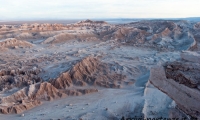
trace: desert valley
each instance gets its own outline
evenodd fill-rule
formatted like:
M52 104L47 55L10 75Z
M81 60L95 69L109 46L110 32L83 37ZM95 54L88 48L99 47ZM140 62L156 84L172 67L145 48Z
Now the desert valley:
M129 118L145 119L150 118L171 118L200 119L200 22L192 22L184 20L144 20L125 23L116 23L114 24L104 21L83 20L70 23L3 23L0 26L0 119L3 120L92 120L119 120Z

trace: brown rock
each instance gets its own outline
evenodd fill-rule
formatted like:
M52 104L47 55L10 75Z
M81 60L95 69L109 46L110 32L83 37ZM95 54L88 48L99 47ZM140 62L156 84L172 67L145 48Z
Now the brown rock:
M200 103L199 105L200 97L200 93L198 89L194 87L190 81L185 78L185 81L182 83L177 82L177 80L175 80L180 78L178 77L185 77L183 76L185 75L181 76L180 75L178 74L176 74L177 69L174 69L174 71L169 73L170 72L165 73L165 71L164 67L160 66L154 68L153 69L152 67L150 77L149 79L152 84L160 90L165 93L174 100L180 109L191 116L200 119ZM197 75L199 74L195 74L193 75ZM171 75L169 78L170 73ZM174 73L175 76L174 76L173 76ZM180 76L177 76L175 75L178 75ZM168 75L168 79L167 77Z

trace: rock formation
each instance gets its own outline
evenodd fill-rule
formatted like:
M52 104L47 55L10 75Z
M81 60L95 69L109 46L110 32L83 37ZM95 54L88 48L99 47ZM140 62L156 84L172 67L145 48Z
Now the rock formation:
M75 65L74 65L72 69L68 71L63 73L57 78L49 82L44 82L32 84L27 87L22 88L24 89L19 90L11 95L6 96L0 98L0 112L4 114L16 113L20 113L24 111L32 108L41 104L42 104L42 101L49 101L60 98L68 96L77 96L91 93L96 92L98 92L98 90L93 88L91 89L84 89L86 88L80 89L80 85L81 86L90 85L95 85L103 87L112 88L120 88L120 85L117 85L117 81L123 81L125 78L125 76L120 74L115 74L110 72L108 67L106 63L102 63L96 58L90 57L86 57ZM5 71L1 71L1 75L11 74L16 75L16 74L13 70L13 73ZM27 75L33 73L34 71L32 72L26 72ZM70 86L74 86L75 88L71 89ZM3 82L7 85L7 80ZM13 82L8 85L13 85ZM77 85L79 88L75 89ZM20 73L22 72L17 72Z
M94 21L87 19L88 20L81 21L75 24L75 26L101 26L109 24L108 23L104 21Z
M6 48L17 48L22 47L22 48L26 47L30 47L33 45L31 43L24 41L18 40L14 38L9 38L7 39L6 39L2 41L0 41L0 47L1 49Z
M0 55L0 113L6 114L21 113L34 107L40 105L45 101L50 101L71 96L78 96L100 91L96 96L101 94L107 98L94 98L100 100L92 105L98 103L98 106L102 105L104 99L107 106L113 100L112 97L116 98L121 100L113 103L125 101L131 98L132 101L141 103L140 107L145 109L145 116L151 115L152 117L159 116L160 113L166 117L169 109L174 106L174 101L181 110L194 117L199 118L199 96L200 84L199 80L200 64L199 50L200 36L200 23L194 23L186 21L176 20L147 20L123 24L112 24L102 21L85 20L76 23L66 24L33 23L10 25L0 25ZM150 78L146 87L145 85L149 76L149 69L159 63L163 63L168 62L162 66L152 68ZM150 82L162 91L167 94L163 94L151 85ZM154 95L158 98L152 103ZM173 99L173 106L166 108L171 105ZM196 51L194 52L184 51L186 50ZM110 107L107 111L113 111ZM78 113L75 114L78 116L83 116ZM119 104L112 108L121 106ZM162 109L157 108L164 105ZM104 94L104 91L111 91ZM138 99L133 99L136 95ZM125 98L121 99L122 94ZM111 95L107 93L116 93ZM120 96L114 96L119 93ZM146 88L145 95L143 93ZM27 114L24 118L28 117ZM172 99L167 96L169 95ZM179 54L182 51L180 56Z
M200 74L199 76L200 69L199 58L199 54L190 52L186 52L182 53L182 60L173 62L167 63L163 66L158 66L151 69L151 74L149 79L152 84L159 89L165 93L174 100L179 108L186 113L191 116L200 119L200 103L199 105L200 97L200 87L199 89L200 83ZM191 58L196 58L194 59Z
M33 68L31 68L27 69L29 68L19 69L14 68L12 69L2 69L0 72L0 91L2 91L9 90L15 87L20 88L33 84L37 83L42 81L42 80L38 75L41 71L41 70L35 67Z
M72 84L78 86L94 85L103 87L112 88L120 88L120 85L117 84L117 81L122 81L127 77L124 75L113 73L108 69L110 69L108 64L102 63L97 59L92 57L87 57L80 62L75 65L71 70L61 74L61 76L57 78L58 79L52 81L52 83L56 88L61 89L71 86Z
M194 30L191 30L187 27L189 23L185 21L166 21L162 20L158 21L154 20L155 21L144 21L131 23L123 25L112 25L107 23L103 21L96 21L86 20L73 24L69 24L65 25L59 24L25 24L18 26L1 26L0 31L0 39L13 38L22 40L35 39L44 39L45 41L41 43L47 44L64 43L70 40L88 41L101 40L107 41L108 40L117 40L121 43L127 43L127 45L133 45L149 47L157 49L168 50L187 50L187 48L192 49L197 46L196 40L193 35L191 31L199 31L198 23L194 25ZM16 30L12 33L6 32L10 30ZM199 36L195 34L195 37Z

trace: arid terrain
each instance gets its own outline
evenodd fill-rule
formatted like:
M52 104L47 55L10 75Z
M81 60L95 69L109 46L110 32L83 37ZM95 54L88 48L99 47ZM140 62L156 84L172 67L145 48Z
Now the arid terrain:
M46 23L24 23L20 22L0 24L0 120L61 120L121 120L122 117L129 118L133 118L136 116L140 118L187 118L185 119L195 118L200 119L200 23L181 20L146 20L120 24L113 24L102 21L83 20L78 22Z

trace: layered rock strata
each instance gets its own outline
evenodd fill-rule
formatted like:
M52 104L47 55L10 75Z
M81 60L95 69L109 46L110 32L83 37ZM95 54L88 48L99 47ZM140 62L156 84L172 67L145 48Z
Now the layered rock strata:
M193 117L200 119L200 77L199 72L200 74L200 70L199 57L198 59L199 54L190 52L186 52L182 53L182 60L173 62L167 63L163 66L158 66L151 69L151 73L149 79L152 84L163 92L165 93L174 100L179 108L187 114Z

